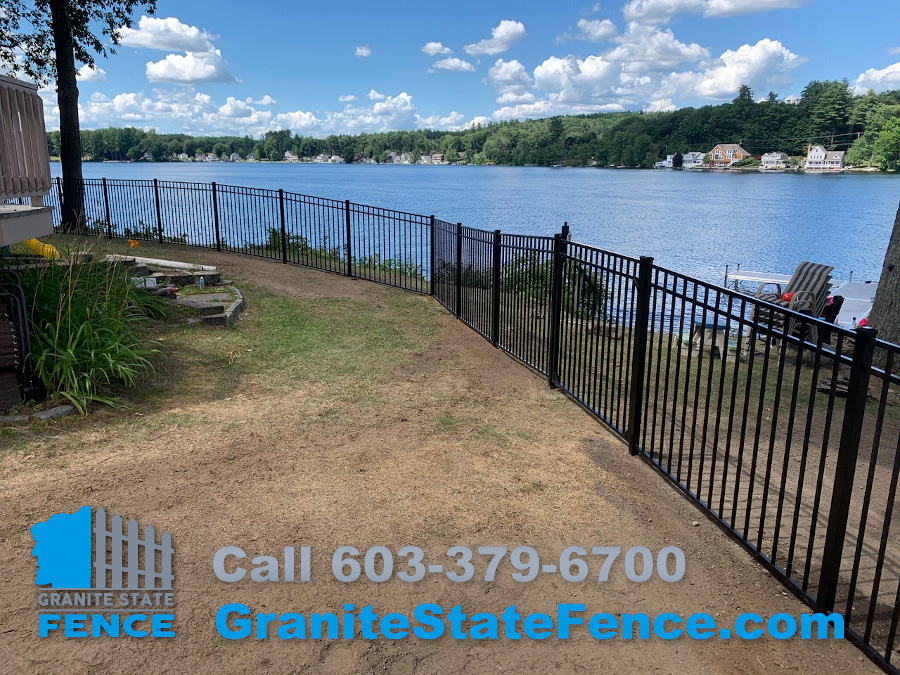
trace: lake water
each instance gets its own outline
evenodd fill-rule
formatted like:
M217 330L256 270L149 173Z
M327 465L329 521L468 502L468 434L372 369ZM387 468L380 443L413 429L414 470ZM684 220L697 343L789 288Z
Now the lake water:
M721 284L725 265L790 274L801 260L810 260L835 266L834 278L874 279L879 276L900 196L900 175L820 175L473 166L424 166L221 163L85 163L85 178L174 180L277 189L436 216L472 227L524 234L553 235L567 220L574 240L630 256L651 255L658 265ZM54 177L61 172L59 163L51 164Z

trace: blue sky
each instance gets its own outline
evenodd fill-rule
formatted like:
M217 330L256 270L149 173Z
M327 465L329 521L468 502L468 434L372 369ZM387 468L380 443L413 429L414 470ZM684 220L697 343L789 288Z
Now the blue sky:
M79 84L83 128L131 125L166 132L255 135L281 128L312 136L418 128L459 129L473 122L621 110L665 110L733 100L741 83L748 83L760 99L772 89L782 98L796 97L810 79L848 79L857 91L900 89L900 1L892 0L608 0L598 2L461 2L445 5L403 1L393 3L219 0L215 3L159 0L155 17L141 17L124 37L116 55L98 61L99 71L85 73ZM58 127L54 90L44 90L48 128Z

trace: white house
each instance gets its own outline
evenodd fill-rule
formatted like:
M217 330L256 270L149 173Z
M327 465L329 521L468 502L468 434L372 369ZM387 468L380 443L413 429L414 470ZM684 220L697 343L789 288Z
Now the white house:
M230 161L235 162L241 161L242 159L240 155L236 152L235 152L230 155Z
M283 158L284 156L284 161L288 162L295 163L299 161L299 157L295 155L289 150L284 152Z
M189 161L191 160L190 156L187 153L183 152L177 155L177 159L180 161Z
M683 155L683 168L694 168L703 166L704 152L688 152Z
M214 153L211 152L206 155L206 157L205 161L212 162L218 162L219 160L218 156Z
M809 145L806 159L805 170L810 171L838 171L843 170L845 151L827 151L822 145Z
M334 154L329 158L328 162L337 164L341 163L344 163L344 159L338 155Z
M443 153L433 153L431 156L432 162L436 164L440 164L444 163L445 157Z
M255 162L256 158L255 153L251 152L247 154L247 158L246 158L248 162Z
M779 169L784 169L786 166L789 159L788 155L783 152L770 152L762 155L761 162L761 167L766 170Z

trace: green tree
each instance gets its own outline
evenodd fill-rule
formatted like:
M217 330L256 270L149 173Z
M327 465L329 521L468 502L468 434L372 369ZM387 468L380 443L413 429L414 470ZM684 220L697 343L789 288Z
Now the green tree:
M850 117L853 99L849 86L849 81L811 82L804 91L801 101L805 102L808 110L811 135L815 137L830 135L832 139L836 135L846 131Z
M874 157L882 170L896 170L900 169L900 118L895 117L886 122L874 143L873 151Z
M84 205L81 140L78 112L77 62L92 66L96 55L104 56L115 50L104 43L104 35L115 45L119 43L121 27L133 25L132 15L138 7L150 14L155 12L156 0L3 0L0 9L0 59L9 64L13 74L22 71L42 84L55 79L60 117L60 155L63 177L67 187L61 211L63 231L71 230L83 224ZM15 60L21 55L22 61Z

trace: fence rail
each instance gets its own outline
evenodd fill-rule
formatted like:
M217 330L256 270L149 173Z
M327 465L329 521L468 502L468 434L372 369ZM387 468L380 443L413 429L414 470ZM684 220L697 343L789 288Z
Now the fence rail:
M524 236L478 230L426 216L273 190L207 184L100 180L79 183L69 194L85 194L85 227L96 234L194 245L295 263L433 295L438 302L493 344L543 375L626 441L628 447L705 512L800 598L819 611L841 611L851 639L888 672L900 673L893 663L900 615L900 535L892 528L900 468L900 347L877 338L873 329L848 330L655 265L650 257L632 258L570 241L568 226L552 237ZM49 199L57 204L67 191L58 178Z

